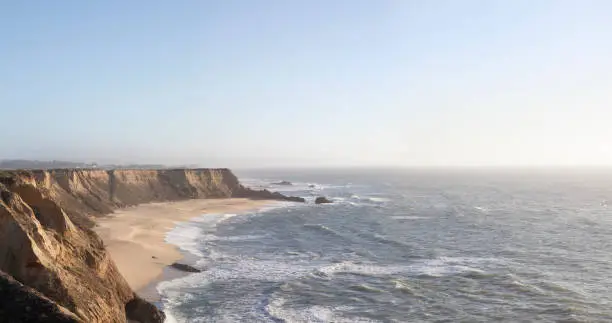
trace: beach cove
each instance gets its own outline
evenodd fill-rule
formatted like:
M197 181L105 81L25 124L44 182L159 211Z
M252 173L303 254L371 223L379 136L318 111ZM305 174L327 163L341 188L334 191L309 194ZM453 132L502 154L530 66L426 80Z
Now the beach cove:
M255 200L240 198L229 198L227 199L200 199L181 201L144 204L129 208L117 210L111 215L98 219L94 229L101 238L120 272L133 290L139 292L148 286L155 285L162 276L165 268L182 259L183 255L177 246L167 241L167 234L179 223L201 217L207 214L239 214L271 206L279 202L267 200ZM152 301L157 301L157 296L148 289L141 296Z

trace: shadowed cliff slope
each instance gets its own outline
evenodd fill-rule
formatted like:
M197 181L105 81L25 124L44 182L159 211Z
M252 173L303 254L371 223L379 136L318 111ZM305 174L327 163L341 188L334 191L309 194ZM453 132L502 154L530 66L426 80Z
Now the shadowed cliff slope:
M18 281L36 290L62 307L73 313L80 319L86 322L123 322L133 313L126 313L126 304L134 300L136 296L118 270L106 251L99 237L91 230L75 226L58 205L46 193L31 183L16 181L8 185L0 184L0 269L13 277ZM147 320L151 322L160 322L163 320ZM160 313L150 313L154 316Z
M5 322L38 322L43 323L47 322L68 323L80 323L83 321L79 319L75 315L44 296L35 290L20 283L4 273L0 271L0 321Z

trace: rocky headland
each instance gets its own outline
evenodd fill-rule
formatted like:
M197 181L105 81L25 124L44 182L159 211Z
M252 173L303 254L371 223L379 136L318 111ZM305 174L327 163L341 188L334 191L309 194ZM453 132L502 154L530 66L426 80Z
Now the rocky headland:
M6 316L33 313L39 318L52 317L65 322L162 322L165 315L151 304L138 297L126 282L98 236L92 229L96 217L102 217L118 209L145 203L199 199L217 199L234 197L304 202L301 198L289 197L273 192L252 190L241 185L235 175L229 169L175 169L139 170L56 169L52 170L0 171L0 273L0 294L10 290L18 296L0 305L0 321Z

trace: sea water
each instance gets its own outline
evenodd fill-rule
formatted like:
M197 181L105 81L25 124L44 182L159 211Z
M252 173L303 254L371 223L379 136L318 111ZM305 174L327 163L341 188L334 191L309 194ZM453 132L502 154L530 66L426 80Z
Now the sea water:
M241 182L255 188L265 188L304 197L309 201L304 204L282 203L270 208L242 215L227 214L207 215L195 221L182 223L168 234L167 240L180 246L194 265L204 271L158 284L168 322L481 322L503 321L578 322L612 322L612 208L608 208L607 200L612 200L612 173L604 171L544 171L322 170L238 172ZM313 205L315 196L327 196L334 204ZM292 181L293 186L278 186L271 184L282 180Z

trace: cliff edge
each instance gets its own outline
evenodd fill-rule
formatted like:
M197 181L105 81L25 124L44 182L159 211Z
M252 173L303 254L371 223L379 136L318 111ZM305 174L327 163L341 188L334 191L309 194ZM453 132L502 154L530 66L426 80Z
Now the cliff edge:
M240 184L236 176L228 169L185 169L135 170L57 169L55 170L41 170L13 171L5 172L5 176L0 175L0 182L17 181L29 183L41 190L57 202L75 224L82 227L93 227L93 222L91 218L111 213L116 209L145 203L204 198L225 198L236 197L304 202L304 199L297 197L288 197L281 194L265 190L259 191L247 188Z
M165 316L152 305L136 296L119 272L100 239L91 229L94 217L110 213L119 208L143 203L201 198L218 198L239 197L299 201L304 200L266 191L254 191L242 186L234 175L226 169L119 170L68 170L0 171L0 271L12 276L1 275L0 284L3 293L5 285L25 296L23 303L33 302L37 306L24 305L23 310L39 307L50 309L43 315L55 315L69 322L124 322L128 319L139 322L162 322ZM0 315L7 312L0 306ZM9 312L16 313L14 305Z

